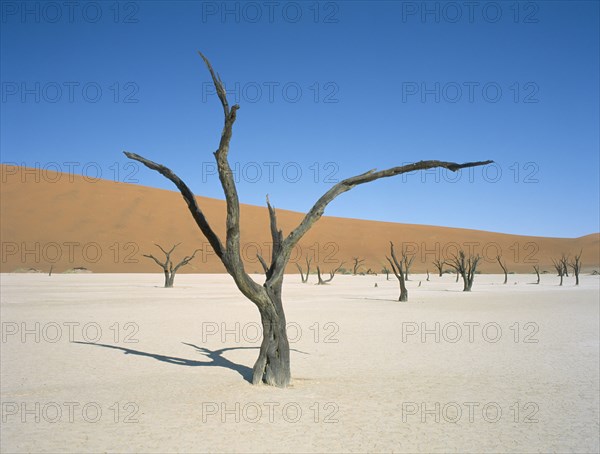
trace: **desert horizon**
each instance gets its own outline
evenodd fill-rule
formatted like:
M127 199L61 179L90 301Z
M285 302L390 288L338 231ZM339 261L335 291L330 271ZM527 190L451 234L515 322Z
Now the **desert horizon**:
M161 272L160 268L142 254L152 254L160 259L161 253L154 242L168 249L176 243L182 243L174 252L174 260L180 260L198 248L202 249L190 264L181 268L180 273L223 273L225 269L199 231L178 192L134 184L87 178L70 173L60 173L45 169L1 165L2 179L0 195L2 251L1 272L25 271L33 268L43 272L62 272L81 267L95 273L122 273ZM347 272L353 269L353 256L364 260L359 272L381 273L389 250L389 242L415 256L411 271L436 273L432 260L448 259L461 248L483 256L478 270L483 273L502 272L495 257L500 254L511 273L534 273L532 265L539 265L542 272L553 272L552 259L559 259L563 253L571 256L582 251L582 272L591 272L600 268L600 233L596 232L577 238L550 238L427 225L405 224L326 216L326 212L294 250L286 270L287 274L298 274L296 263L306 270L306 259L310 258L313 273L318 264L325 273L342 265ZM250 272L260 272L261 268L256 255L269 256L271 244L267 207L241 204L241 232L242 254L246 269ZM196 196L199 204L219 235L224 236L226 201ZM285 234L298 225L305 214L277 208L278 220Z

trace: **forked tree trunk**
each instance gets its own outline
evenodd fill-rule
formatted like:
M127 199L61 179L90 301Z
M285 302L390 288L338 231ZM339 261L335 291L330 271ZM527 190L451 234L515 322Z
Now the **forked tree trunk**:
M534 265L533 267L535 271L537 276L537 280L536 284L538 284L540 283L540 279L539 268L537 265Z
M343 180L337 183L318 199L296 228L285 237L278 227L275 210L267 200L272 240L272 255L270 264L258 256L266 275L266 282L261 286L250 277L244 269L240 244L240 219L239 200L234 177L228 161L230 141L239 105L229 106L224 85L206 57L199 52L209 71L223 110L224 122L218 149L214 152L220 180L225 196L227 213L225 230L226 240L225 245L210 225L200 207L194 194L186 184L169 168L134 153L125 152L126 156L143 164L147 167L160 173L174 183L181 193L194 220L229 273L242 293L258 307L263 327L263 336L258 359L253 368L253 382L285 387L290 383L290 369L289 346L286 330L286 322L281 299L281 291L285 267L289 261L291 251L309 230L322 216L328 204L338 196L361 184L418 170L445 168L453 172L463 169L492 163L492 161L469 162L461 164L441 161L422 161L379 171L373 170ZM354 271L356 275L361 260L356 257Z
M408 302L408 291L405 284L404 273L403 267L405 255L403 250L401 258L399 261L396 257L393 242L390 241L390 247L391 257L386 257L391 267L394 274L397 278L399 282L400 290L400 295L398 301L403 302Z

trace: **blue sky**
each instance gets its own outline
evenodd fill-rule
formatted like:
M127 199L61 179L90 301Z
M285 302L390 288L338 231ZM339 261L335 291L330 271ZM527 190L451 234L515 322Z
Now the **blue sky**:
M419 224L441 225L541 236L575 237L599 231L599 54L599 2L480 2L471 7L463 2L130 2L2 2L1 34L1 161L55 169L173 190L171 183L149 170L133 166L120 152L130 150L171 167L201 196L224 198L212 162L222 126L222 111L196 49L204 52L225 82L231 101L241 104L230 153L242 203L263 205L267 192L276 207L305 212L333 182L374 168L381 169L424 159L463 161L494 159L497 165L456 176L444 173L411 175L370 183L342 195L327 208L326 215Z

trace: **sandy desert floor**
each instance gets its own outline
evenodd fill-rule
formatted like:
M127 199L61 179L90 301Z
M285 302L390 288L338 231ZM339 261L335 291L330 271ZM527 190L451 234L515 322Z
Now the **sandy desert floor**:
M179 275L173 289L163 289L161 274L91 274L81 275L1 274L1 309L2 331L1 354L2 452L438 452L599 452L599 276L584 275L578 288L569 277L560 288L557 276L543 275L541 285L532 285L534 275L510 275L507 286L500 275L478 275L472 293L463 293L453 276L411 276L409 303L398 303L398 281L380 276L337 276L328 287L300 283L297 275L285 276L284 293L291 346L293 385L288 390L252 385L247 381L260 344L258 312L226 275Z

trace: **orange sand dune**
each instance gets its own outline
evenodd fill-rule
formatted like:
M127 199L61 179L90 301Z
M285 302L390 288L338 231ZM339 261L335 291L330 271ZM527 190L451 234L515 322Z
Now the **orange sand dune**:
M166 247L178 242L182 243L173 255L176 261L199 247L203 250L181 272L220 273L224 269L191 217L179 193L147 187L104 180L90 181L82 177L45 171L45 177L36 181L30 175L23 183L20 172L3 164L0 203L2 217L0 228L2 246L1 273L30 268L60 272L77 267L84 267L95 272L161 272L156 263L142 255L150 253L162 258L153 243L158 243ZM521 236L465 229L371 221L324 216L303 239L294 252L287 271L297 273L295 262L303 264L306 257L313 257L325 272L343 262L346 269L352 269L352 257L364 258L363 272L370 269L380 273L389 249L389 241L393 240L398 250L404 245L415 257L411 272L434 272L432 261L437 257L449 257L460 247L484 256L480 269L486 273L501 273L495 257L501 253L511 272L533 272L532 264L539 264L541 269L552 273L552 259L564 253L573 254L583 250L582 260L586 271L597 269L600 264L600 233L572 239ZM258 272L261 268L256 258L257 252L267 259L270 254L270 237L266 207L241 205L242 248L248 272ZM224 238L225 204L222 200L198 197L198 202L217 234ZM304 214L278 209L279 224L285 235L300 222Z

